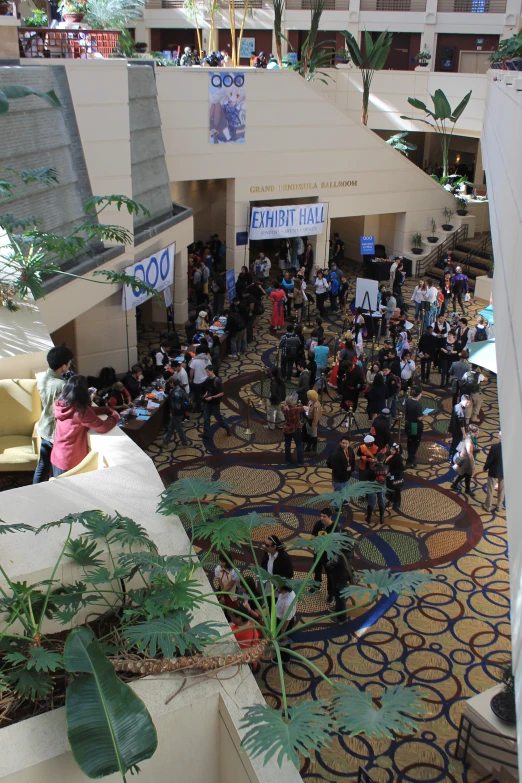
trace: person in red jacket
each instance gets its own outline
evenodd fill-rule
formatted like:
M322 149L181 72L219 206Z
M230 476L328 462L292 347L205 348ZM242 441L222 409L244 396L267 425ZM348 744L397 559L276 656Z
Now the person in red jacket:
M79 375L75 375L66 382L61 395L54 405L56 423L56 432L51 457L51 461L54 478L77 466L87 455L89 451L87 434L90 428L100 433L108 432L115 427L120 418L119 414L109 407L92 407L86 379ZM107 420L103 420L96 414L108 414Z

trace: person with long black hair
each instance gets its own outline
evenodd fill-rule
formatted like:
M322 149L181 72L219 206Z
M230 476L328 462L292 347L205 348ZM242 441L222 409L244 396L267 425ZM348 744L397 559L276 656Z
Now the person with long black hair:
M90 394L85 377L80 375L74 375L66 383L60 397L55 403L56 432L51 457L54 478L78 465L89 453L88 438L88 430L92 429L100 433L105 433L114 428L120 419L119 413L109 407L92 407ZM108 418L104 421L97 414L108 414Z

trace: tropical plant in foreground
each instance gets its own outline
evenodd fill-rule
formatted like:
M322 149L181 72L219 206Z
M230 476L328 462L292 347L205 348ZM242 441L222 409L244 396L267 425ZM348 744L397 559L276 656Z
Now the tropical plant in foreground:
M382 70L386 63L392 43L393 34L387 31L382 32L374 43L370 32L364 31L365 51L364 56L357 41L353 35L347 31L341 31L344 37L353 63L361 70L363 89L362 118L362 123L367 126L368 118L368 108L371 84L375 71Z
M293 540L291 549L311 549L310 568L303 579L286 580L265 572L259 565L251 531L280 523L279 519L253 512L230 516L220 504L227 501L228 485L215 481L188 478L177 481L161 494L159 512L181 517L190 534L190 549L183 555L161 555L143 527L117 513L111 516L95 510L74 514L36 529L24 524L0 524L0 533L44 533L51 529L65 527L66 536L49 578L33 584L14 582L1 564L0 608L3 623L0 632L0 681L5 718L12 721L20 704L34 703L33 714L64 703L60 684L66 682L65 700L68 736L75 759L86 776L97 778L120 772L123 778L156 751L157 737L152 721L142 702L118 678L116 672L138 675L176 670L217 670L251 661L269 646L276 661L282 696L282 710L260 705L245 709L243 747L252 757L261 756L265 763L274 757L279 765L286 758L298 765L300 755L308 757L329 743L334 732L379 738L414 731L422 709L422 693L416 688L393 687L373 696L348 683L331 680L315 663L287 644L283 629L286 618L276 619L275 592L283 585L295 590L296 601L305 602L316 585L313 580L314 569L324 553L331 560L353 544L348 534L336 532L340 511L329 535ZM259 597L252 591L243 573L239 573L243 595L253 601L261 619L255 623L263 638L256 650L237 650L228 625L193 621L193 610L205 602L216 606L221 593L207 590L197 578L196 570L215 561L217 553L232 565L229 552L240 550L249 555L249 571L268 588ZM342 592L349 604L345 611L350 615L372 605L381 596L412 594L433 578L429 575L411 572L392 573L386 569L359 572L357 581ZM304 665L325 683L323 700L290 704L286 691L283 656ZM357 482L346 489L313 497L307 504L346 503L383 487L370 482ZM71 630L65 640L46 632L46 620L54 620L71 629L72 624L81 625L87 615L88 627ZM66 558L78 572L71 583L61 583L57 576ZM298 631L327 619L321 617L298 624ZM200 559L195 555L195 539L205 546ZM235 614L251 619L238 605Z
M408 102L411 106L424 112L426 116L432 119L419 119L401 115L401 119L405 119L422 122L430 126L438 136L441 147L443 171L443 178L447 178L449 170L449 152L451 139L457 122L463 113L469 102L472 90L466 95L453 111L445 94L441 89L437 89L431 97L433 104L433 110L429 109L425 103L416 98L408 97Z
M407 131L392 135L386 142L386 143L403 154L407 157L409 157L409 152L417 150L417 145L414 144L405 140L406 136L408 136L408 131Z
M340 731L353 735L363 733L375 738L392 737L391 732L408 732L415 729L416 719L422 714L421 693L416 687L404 688L399 686L385 690L378 700L349 684L331 680L320 668L286 643L285 616L278 621L275 611L275 591L282 586L290 587L296 594L296 601L306 602L318 585L313 580L315 568L324 553L330 559L338 556L354 541L344 533L337 533L341 511L337 515L332 530L328 535L294 540L289 549L309 548L312 554L310 567L303 579L284 579L261 569L251 533L255 528L278 524L277 519L255 512L229 517L218 504L229 489L224 483L209 480L184 478L177 481L162 493L158 509L162 514L180 516L188 528L191 538L191 556L195 563L194 544L196 539L205 545L200 564L214 561L217 553L234 568L229 552L239 550L248 553L250 570L258 581L267 587L260 597L255 595L244 575L238 572L244 595L254 603L262 619L254 624L269 643L276 661L284 709L277 710L265 705L257 705L247 709L242 725L244 730L243 747L253 757L262 756L265 763L274 758L280 766L286 757L299 768L299 754L308 758L317 750L329 743L333 732ZM412 594L432 579L431 575L408 572L394 573L384 570L358 572L357 583L346 587L342 596L355 602L345 610L349 615L369 606L381 596ZM306 701L291 705L287 696L283 664L284 655L309 667L313 675L321 678L328 685L329 699ZM357 482L340 491L322 494L310 499L305 505L333 503L339 507L371 492L382 491L382 486L373 482ZM301 631L326 619L318 617L297 625L292 632ZM234 613L251 620L251 616L235 608Z
M116 30L125 30L143 17L143 12L146 6L146 0L89 0L85 3L84 12L84 19L86 24L93 29Z

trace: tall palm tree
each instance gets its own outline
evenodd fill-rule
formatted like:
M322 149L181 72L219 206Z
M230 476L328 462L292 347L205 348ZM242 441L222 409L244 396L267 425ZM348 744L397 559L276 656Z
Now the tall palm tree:
M310 31L304 43L301 54L303 75L307 76L309 64L314 54L315 44L316 39L321 17L326 5L327 0L311 0L311 18Z
M374 43L370 34L365 30L365 54L363 55L362 51L357 41L353 35L347 31L341 31L344 37L353 63L361 70L363 87L362 123L367 126L368 118L368 107L371 83L373 78L374 72L383 68L386 62L391 46L393 34L387 31L382 32Z
M283 67L282 50L281 46L282 30L282 20L285 7L285 0L273 0L274 14L274 26L276 49L276 54L279 66L281 68Z

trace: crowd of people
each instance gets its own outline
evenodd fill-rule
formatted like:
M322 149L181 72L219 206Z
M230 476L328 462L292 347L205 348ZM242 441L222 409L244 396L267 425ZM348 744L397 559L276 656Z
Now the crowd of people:
M325 458L334 491L342 491L354 477L381 485L381 489L366 496L366 524L384 523L387 508L400 509L406 471L415 469L426 417L431 411L421 404L423 389L437 369L442 389L452 390L449 460L455 474L450 489L472 495L483 397L480 386L487 380L479 367L469 361L469 345L488 338L489 326L480 315L474 320L457 313L462 272L457 266L440 287L431 280L418 280L408 303L403 296L404 272L401 258L391 264L389 280L379 286L378 305L384 324L384 338L369 352L369 314L356 307L343 269L344 244L337 234L332 241L328 268L315 267L308 243L301 239L296 260L291 242L286 247L285 263L275 265L260 251L251 268L242 267L236 279L235 294L227 304L225 285L225 250L220 238L216 235L190 248L189 289L193 311L185 325L186 339L182 342L176 331L164 334L158 346L120 378L112 368L104 368L96 378L86 378L73 372L73 353L64 346L53 348L47 356L49 369L38 381L43 411L38 427L41 441L40 458L33 482L37 483L75 468L88 454L87 431L109 432L152 384L161 385L167 400L169 419L163 442L179 439L179 449L190 445L185 428L202 418L202 440L210 441L212 419L230 435L233 431L222 410L225 390L219 374L222 358L220 333L228 334L230 357L239 357L256 344L265 307L271 305L270 330L276 338L275 363L266 369L269 380L265 428L282 431L285 464L301 464L318 453L325 412L324 394L344 415L338 429L338 441ZM249 621L233 612L237 601L255 619L255 607L246 595L242 597L236 572L225 561L216 568L215 577L220 590L238 595L226 600L232 629L241 646L255 644L257 638ZM349 556L336 560L320 559L314 578L319 582L323 570L327 573L328 602L337 619L343 619L341 590L351 579ZM497 442L490 448L484 468L487 473L486 511L491 511L496 487L498 511L505 500L500 432ZM293 561L276 535L267 537L262 567L270 573L292 577ZM277 617L286 617L290 633L295 615L295 593L282 587L278 592ZM323 509L312 535L327 533L339 504ZM358 417L357 431L369 430L352 444L356 412ZM307 328L304 312L309 303L314 321ZM340 333L336 335L331 316L342 319ZM258 592L264 585L252 585Z

